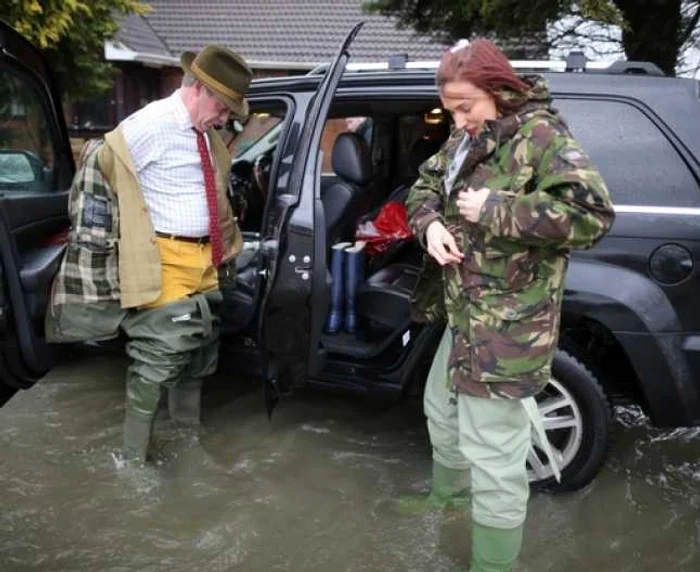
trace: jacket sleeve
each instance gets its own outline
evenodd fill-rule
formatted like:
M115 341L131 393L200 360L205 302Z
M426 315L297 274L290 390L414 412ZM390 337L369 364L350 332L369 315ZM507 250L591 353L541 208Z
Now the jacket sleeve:
M422 246L426 249L425 232L429 224L435 220L439 220L445 223L443 216L444 201L443 178L445 171L446 153L442 150L422 164L419 169L419 177L410 189L406 202L408 221L414 234Z
M531 182L535 189L528 193L518 192L518 188L508 191L491 191L483 207L477 224L493 235L515 240L528 245L568 249L583 249L592 247L610 228L614 220L614 212L607 188L600 174L587 155L569 134L558 132L550 127L543 126L539 134L528 141L529 157L520 170L520 185Z

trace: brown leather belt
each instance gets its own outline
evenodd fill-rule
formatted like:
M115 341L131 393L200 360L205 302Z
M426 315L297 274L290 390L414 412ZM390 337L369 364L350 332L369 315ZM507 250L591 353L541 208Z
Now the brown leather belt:
M157 231L155 233L157 237L165 238L173 240L182 241L191 243L202 244L207 244L210 240L208 235L199 237L183 236Z

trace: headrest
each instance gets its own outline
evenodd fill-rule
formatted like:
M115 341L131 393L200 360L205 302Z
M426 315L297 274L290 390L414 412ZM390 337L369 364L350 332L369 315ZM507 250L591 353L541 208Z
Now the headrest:
M334 172L342 178L352 183L363 186L370 181L372 173L372 167L370 153L368 146L364 139L356 133L349 132L339 134L334 144L332 155L332 165Z

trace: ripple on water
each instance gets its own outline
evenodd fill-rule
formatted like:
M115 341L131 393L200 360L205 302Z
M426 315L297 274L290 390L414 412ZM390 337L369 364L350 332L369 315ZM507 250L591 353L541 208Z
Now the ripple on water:
M308 424L302 424L301 430L306 432L322 434L327 434L331 432L330 428L323 427L319 427Z

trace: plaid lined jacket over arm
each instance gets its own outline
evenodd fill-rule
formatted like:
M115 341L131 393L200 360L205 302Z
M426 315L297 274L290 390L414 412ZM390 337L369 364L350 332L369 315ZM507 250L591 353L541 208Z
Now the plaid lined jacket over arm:
M97 146L90 154L75 176L69 195L69 214L71 225L67 250L54 286L53 296L55 303L60 304L70 302L85 303L119 299L119 287L116 246L119 233L118 227L119 217L118 202L108 183L103 176L98 163Z
M98 162L99 150L102 142L90 146L75 176L70 190L68 207L71 224L67 246L58 272L54 280L46 316L45 326L47 341L58 342L111 338L117 335L118 327L126 311L121 309L118 270L119 207L117 199L101 171Z

